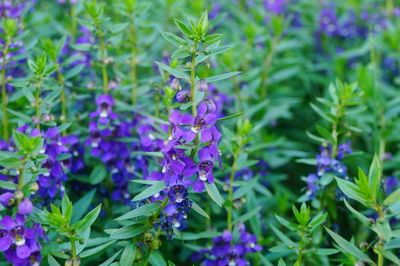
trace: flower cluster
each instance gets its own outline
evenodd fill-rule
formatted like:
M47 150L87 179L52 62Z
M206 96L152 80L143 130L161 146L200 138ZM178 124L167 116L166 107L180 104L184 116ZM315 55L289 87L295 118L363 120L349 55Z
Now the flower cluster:
M323 186L320 181L323 176L327 174L332 174L340 178L349 179L347 175L347 167L341 162L344 158L346 154L352 153L351 145L350 141L339 145L337 154L333 159L332 153L332 149L330 145L326 147L322 146L320 148L321 153L316 156L317 164L317 173L313 173L308 175L306 179L307 187L307 191L306 193L309 198L314 198L317 191L323 188Z
M195 255L194 260L200 260L204 259L201 265L210 266L234 265L243 266L250 265L249 261L246 260L246 253L252 253L257 252L262 250L262 246L257 244L257 240L256 236L246 232L246 228L242 223L238 227L238 236L235 237L235 234L227 230L224 231L222 235L213 239L213 246L208 249L204 249L200 250L198 254Z
M45 239L46 238L44 230L39 223L33 223L32 227L28 227L23 214L17 214L14 220L11 216L4 216L0 222L0 251L4 252L5 258L14 265L26 266L31 265L40 265L41 257L40 251L42 247L39 241L40 238Z

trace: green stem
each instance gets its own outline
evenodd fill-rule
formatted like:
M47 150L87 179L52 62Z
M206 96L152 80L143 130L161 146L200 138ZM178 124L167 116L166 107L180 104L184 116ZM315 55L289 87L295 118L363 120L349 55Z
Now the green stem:
M198 43L196 40L194 43L192 56L191 65L191 70L190 81L191 91L192 109L192 113L193 117L197 117L196 98L195 100L196 94L195 82L196 72L196 63L197 47ZM197 134L194 141L194 147L191 152L189 157L193 159L197 151L199 142L199 138L198 134Z
M132 104L134 104L136 103L137 93L137 67L136 56L137 52L136 41L136 36L135 27L133 23L132 22L131 33L132 56L131 59L131 75L132 83L131 96Z
M192 113L195 118L197 116L196 101L195 97L196 93L195 84L196 66L196 61L195 61L197 53L196 48L197 50L197 41L194 42L192 57L191 64L191 72L190 81L191 91L192 109Z
M40 83L36 86L35 91L35 103L36 115L36 119L38 119L38 122L36 127L40 130L41 115L40 110L40 93L39 95L41 85Z
M235 153L234 154L233 162L230 175L229 182L228 199L229 205L227 209L227 225L228 231L232 231L233 224L232 223L233 202L233 185L234 179L237 169L237 162L241 149L242 144L240 143Z
M378 255L378 261L377 265L379 266L383 266L384 264L384 258L383 254L384 248L384 239L383 235L378 233L378 236L379 240L377 246L377 250L375 251ZM377 204L375 205L375 209L378 213L379 217L380 220L384 220L384 212L382 207ZM379 222L378 220L377 222Z
M98 26L99 31L100 47L100 53L102 70L103 84L103 90L104 94L108 94L108 76L107 69L106 65L107 65L105 61L106 57L106 47L104 37L104 35L100 28L100 26Z
M10 140L9 139L9 123L7 109L7 104L8 100L7 93L7 87L5 67L8 53L8 49L10 40L7 38L3 52L2 65L2 74L1 72L2 78L2 111L3 135L3 139L6 141Z
M267 96L267 91L269 75L270 70L272 63L273 57L275 53L276 47L278 43L278 37L276 36L275 35L272 39L271 44L271 48L264 62L264 70L261 77L260 88L262 97L264 100Z
M67 107L65 91L64 82L64 77L61 72L59 66L57 69L57 76L59 84L61 87L62 88L60 96L61 106L61 119L60 117L61 122L66 122L67 120ZM65 132L64 133L65 135Z

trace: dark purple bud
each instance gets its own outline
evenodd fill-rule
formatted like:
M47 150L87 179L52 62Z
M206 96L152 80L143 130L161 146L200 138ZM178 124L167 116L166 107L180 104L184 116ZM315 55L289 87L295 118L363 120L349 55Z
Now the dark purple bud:
M190 101L191 99L191 92L188 90L182 90L184 91L179 91L176 95L176 100L180 103L185 103Z

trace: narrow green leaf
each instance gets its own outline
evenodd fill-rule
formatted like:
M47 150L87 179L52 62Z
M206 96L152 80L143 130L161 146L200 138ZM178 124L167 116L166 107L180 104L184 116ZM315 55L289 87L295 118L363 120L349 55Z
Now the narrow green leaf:
M123 250L120 250L104 262L99 265L100 266L107 266L111 264L122 251Z
M329 234L340 247L344 250L357 258L373 264L373 261L364 253L352 243L348 241L339 235L327 228L325 228Z
M248 191L252 190L255 185L257 184L258 180L258 178L254 178L252 179L241 186L236 190L235 191L233 195L233 199L237 199L245 195Z
M240 216L232 222L234 223L232 224L235 224L239 222L244 222L250 219L257 214L258 214L261 208L262 207L256 207L258 208L254 209L251 211L245 214Z
M75 229L78 234L83 231L87 229L94 223L98 216L100 212L101 208L101 204L84 216L84 218L72 225L72 229Z
M122 265L134 265L135 255L136 257L136 252L137 248L136 247L136 243L129 243L125 248L122 253L120 261L121 266Z
M222 80L228 79L237 75L241 73L240 71L234 71L236 72L231 72L214 76L209 77L204 80L208 83L210 83Z
M215 183L210 184L206 182L205 183L206 190L208 194L215 203L220 207L222 207L223 200L219 192L217 187L216 187Z
M115 240L108 242L104 244L94 248L86 250L78 255L80 256L78 257L83 258L88 257L99 253L103 251L108 247L117 241Z
M288 246L294 246L292 247L298 246L295 243L284 234L276 228L275 227L271 225L271 227L274 232L283 243Z
M169 66L160 62L156 62L157 65L164 70L169 73L178 78L185 79L185 80L189 80L189 76L185 73L176 69L172 68Z
M158 182L147 188L136 196L134 197L132 201L139 201L150 197L166 188L165 182L163 181L158 181Z
M218 121L222 121L231 119L241 116L247 112L242 112L234 115L223 117L218 119Z
M199 206L196 202L192 201L192 209L199 214L208 219L210 219L209 215Z
M367 225L369 224L369 219L365 216L353 208L346 200L345 198L344 201L344 202L346 206L356 217L356 218L364 224Z
M125 220L135 218L141 216L152 216L154 212L160 208L159 204L151 203L139 207L126 213L123 215L115 219L117 221Z
M48 260L49 266L61 266L54 257L53 258L50 254L46 255L48 256Z
M369 170L368 181L372 197L375 199L379 189L381 181L381 177L382 171L380 164L380 161L377 155L375 154L371 165Z

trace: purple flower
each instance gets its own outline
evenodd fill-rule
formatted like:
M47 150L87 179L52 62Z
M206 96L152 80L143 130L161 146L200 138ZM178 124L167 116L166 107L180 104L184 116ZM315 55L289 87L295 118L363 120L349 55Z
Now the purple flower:
M93 112L88 116L91 118L99 117L99 123L102 124L107 124L110 122L109 118L113 120L119 119L118 118L118 116L114 113L112 112L112 108L114 104L114 100L112 96L110 95L100 95L96 100L97 108L95 112Z
M338 19L336 15L335 10L334 8L322 8L319 15L320 30L329 36L333 36L338 33L338 28L337 21Z
M399 182L397 178L392 176L390 176L386 178L384 183L384 187L386 194L390 194L398 188Z
M211 184L214 182L214 176L212 172L214 165L214 158L209 148L210 147L205 147L200 150L199 151L199 157L200 161L197 166L198 178L198 180L194 183L193 188L195 192L200 192L204 191L205 187L204 181L205 182L207 182Z
M40 225L34 224L33 228L27 228L25 225L25 221L23 215L17 214L15 220L9 216L5 216L0 222L1 229L0 230L0 251L3 251L7 260L11 262L15 265L39 265L41 257L40 254L41 246L38 240L40 238L44 238L43 230Z
M264 0L264 5L266 9L275 14L281 14L284 12L285 4L285 0Z

